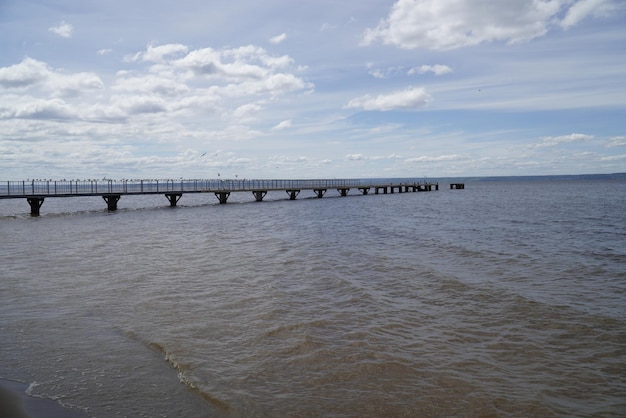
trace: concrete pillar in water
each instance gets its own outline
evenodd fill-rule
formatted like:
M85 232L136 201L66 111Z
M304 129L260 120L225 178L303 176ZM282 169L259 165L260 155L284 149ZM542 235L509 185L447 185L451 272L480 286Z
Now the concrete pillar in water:
M338 188L337 190L340 194L343 197L347 196L348 193L350 189L348 188Z
M266 195L267 193L267 191L254 191L252 192L257 202L261 202Z
M166 193L165 195L169 202L171 207L175 207L182 196L182 193Z
M230 195L230 192L215 192L215 194L221 204L223 204L227 203L227 200Z
M363 187L361 188L358 189L362 192L363 195L367 195L370 189L369 187Z
M117 210L117 204L121 196L120 194L106 194L108 195L103 195L102 197L105 201L107 203L108 209L109 211L113 211Z
M295 200L297 196L300 192L300 190L286 190L286 192L289 196L290 200Z
M44 198L42 197L33 197L31 198L27 198L27 201L30 206L31 210L30 214L35 217L40 215L40 208L44 202Z
M326 189L314 189L314 193L316 194L318 198L322 198L326 192L328 190Z

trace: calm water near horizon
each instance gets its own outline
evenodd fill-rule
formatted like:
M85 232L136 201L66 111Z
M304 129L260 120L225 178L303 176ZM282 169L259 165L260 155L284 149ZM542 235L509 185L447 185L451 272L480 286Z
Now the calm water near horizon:
M331 189L322 200L304 192L293 202L283 193L271 193L259 204L250 193L233 194L226 205L220 205L212 194L184 195L177 208L170 208L164 196L122 196L117 212L107 212L101 197L46 199L39 218L30 218L26 199L0 200L0 378L28 383L30 395L57 400L92 417L295 417L588 416L622 417L626 411L626 180L538 180L528 181L466 182L466 190L447 190L447 183L434 192L340 197Z

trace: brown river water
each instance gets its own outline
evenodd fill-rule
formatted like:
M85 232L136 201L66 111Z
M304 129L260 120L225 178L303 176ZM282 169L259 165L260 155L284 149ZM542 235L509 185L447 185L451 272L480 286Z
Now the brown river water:
M117 212L107 212L100 198L47 199L39 218L30 218L25 201L0 201L0 379L26 383L29 396L51 399L91 417L341 417L626 416L626 181L548 180L466 182L466 190L441 189L433 192L341 197L330 190L322 200L302 193L294 202L278 192L257 203L249 195L233 195L224 206L208 195L185 195L175 209L161 196L122 197Z

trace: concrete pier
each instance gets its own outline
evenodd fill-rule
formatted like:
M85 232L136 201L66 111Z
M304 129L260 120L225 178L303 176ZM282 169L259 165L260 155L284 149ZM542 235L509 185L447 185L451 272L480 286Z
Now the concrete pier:
M451 182L450 187L451 190L456 189L464 189L464 183L452 183Z
M341 197L347 196L351 188L357 189L365 196L373 189L375 194L401 193L439 190L438 183L421 181L415 179L387 180L347 179L275 180L225 180L221 179L205 180L109 180L36 180L0 182L0 200L7 199L23 198L27 200L31 216L39 216L44 200L50 197L71 197L100 196L106 202L108 211L117 211L120 196L158 194L163 194L172 208L176 206L185 193L213 193L221 204L226 204L232 192L251 192L257 202L261 202L269 192L285 191L290 200L295 200L302 191L311 191L319 198L323 198L329 189L336 189ZM450 188L464 188L463 183L453 183Z

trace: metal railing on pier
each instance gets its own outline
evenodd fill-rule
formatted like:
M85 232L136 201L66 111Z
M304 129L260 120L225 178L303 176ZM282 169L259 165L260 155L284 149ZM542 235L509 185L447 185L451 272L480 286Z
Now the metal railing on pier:
M230 191L248 191L263 190L267 191L284 190L303 190L345 188L373 187L393 184L393 180L351 179L335 179L275 180L219 179L186 179L138 180L110 180L42 180L8 181L0 183L0 198L13 198L33 196L63 197L74 196L86 196L112 194L148 194L171 193L192 193ZM415 179L400 179L396 184L427 184L426 182Z

